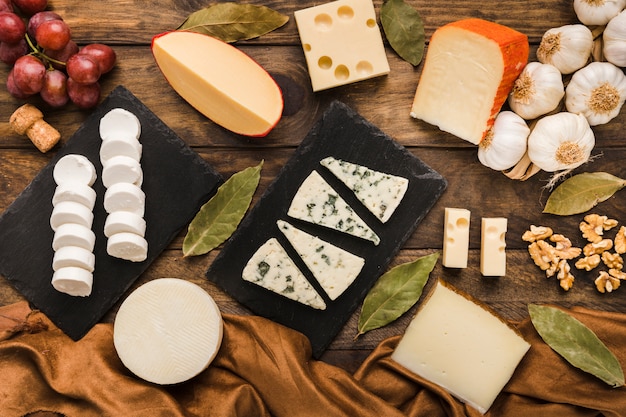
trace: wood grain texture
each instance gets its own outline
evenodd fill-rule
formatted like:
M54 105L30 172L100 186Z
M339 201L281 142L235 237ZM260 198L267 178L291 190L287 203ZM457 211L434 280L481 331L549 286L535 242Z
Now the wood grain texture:
M293 15L294 11L321 3L317 1L254 0L254 4L262 4L289 16L289 23L271 34L236 45L275 76L285 95L285 113L278 126L264 139L252 139L235 135L217 126L192 108L167 85L152 58L149 41L155 34L176 28L190 13L206 6L208 2L197 0L137 0L87 1L50 0L50 8L61 14L71 27L73 36L79 43L101 42L113 45L119 58L116 68L101 80L103 98L118 85L124 85L225 178L240 170L265 160L260 184L253 200L255 204L331 101L337 99L347 104L444 176L448 182L448 188L393 261L391 267L442 249L444 207L461 207L471 210L469 267L462 270L447 269L438 264L432 274L427 291L436 277L444 279L480 300L509 320L518 321L527 318L527 303L549 303L568 307L582 306L612 311L626 311L626 302L621 289L611 294L600 294L593 287L594 273L575 272L577 279L571 291L561 290L555 278L548 279L530 259L521 235L531 224L546 225L571 238L575 245L582 246L584 242L577 227L583 216L560 217L540 213L550 192L544 188L551 174L541 172L525 182L514 181L478 163L474 146L423 122L409 118L409 111L422 66L414 67L403 61L387 46L386 50L391 70L389 75L317 93L312 92L308 72ZM526 34L531 42L531 61L542 35L547 29L577 22L570 2L554 0L533 0L526 2L489 0L478 2L469 0L435 1L407 0L423 17L427 40L440 25L462 18L479 17L507 25ZM1 85L0 90L0 213L10 205L60 148L43 155L26 139L11 132L8 117L23 101L12 98ZM202 286L213 296L224 314L251 314L203 276L221 248L203 257L183 258L181 249L184 230L129 290L159 277L181 277ZM355 340L358 310L349 320L321 359L353 372L374 347L388 337L402 334L417 309L416 305L392 325L368 333ZM624 178L626 110L607 125L594 127L597 145L593 153L597 158L575 171L605 171ZM507 276L500 278L483 278L479 271L481 217L508 217L507 248ZM60 130L63 144L91 113L71 106L56 110L46 107L38 97L27 100L43 109L46 120ZM621 191L594 210L626 223L626 191ZM6 305L24 298L0 275L0 305ZM113 322L119 303L109 311L102 321ZM10 68L0 64L0 80L5 81ZM383 0L374 0L374 6L379 10ZM208 66L214 57L206 57Z

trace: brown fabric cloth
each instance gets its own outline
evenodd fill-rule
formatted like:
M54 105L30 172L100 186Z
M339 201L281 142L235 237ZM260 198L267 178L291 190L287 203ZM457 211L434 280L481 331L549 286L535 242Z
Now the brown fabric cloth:
M188 382L168 387L154 385L136 378L123 366L114 349L111 324L98 324L80 341L74 342L57 329L42 313L30 311L26 302L0 307L0 417L18 417L38 412L42 416L55 412L67 416L274 416L278 417L311 416L429 416L475 417L481 414L456 400L440 388L404 370L389 358L400 336L389 338L380 344L353 375L321 361L312 360L309 341L299 333L259 317L224 315L224 339L218 356L207 370ZM595 416L626 417L626 387L613 389L599 380L572 367L542 342L528 320L517 326L532 346L509 383L488 412L486 416L581 417ZM585 309L574 309L568 311L590 327L618 357L622 366L626 365L626 314L608 313Z

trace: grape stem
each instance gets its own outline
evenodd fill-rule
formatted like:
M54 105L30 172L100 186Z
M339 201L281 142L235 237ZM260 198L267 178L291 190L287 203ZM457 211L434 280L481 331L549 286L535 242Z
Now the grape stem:
M39 58L48 62L49 64L49 69L53 69L52 63L56 63L56 64L65 66L67 63L52 58L48 56L34 44L30 38L27 32L25 36L26 41L31 51L31 54Z

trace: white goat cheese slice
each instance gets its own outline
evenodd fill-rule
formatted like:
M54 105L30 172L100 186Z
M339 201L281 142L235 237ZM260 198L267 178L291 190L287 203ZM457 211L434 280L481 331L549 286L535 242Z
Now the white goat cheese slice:
M90 272L93 272L95 268L95 255L90 251L81 247L75 246L64 246L55 251L52 264L53 270L56 271L62 268L69 267L77 267L82 268Z
M129 183L115 183L105 191L103 204L106 211L109 214L116 211L130 211L140 216L144 216L145 210L145 194L139 186Z
M52 201L53 206L56 206L59 202L66 201L72 201L80 203L93 210L97 196L95 190L89 185L77 182L72 183L68 182L64 182L56 187Z
M94 166L89 159L82 155L74 154L68 154L59 159L55 164L53 171L53 178L57 185L60 185L64 183L74 183L76 182L92 186L97 177L96 171Z
M115 108L111 110L100 119L99 130L100 137L104 140L118 138L126 138L139 139L141 132L141 124L138 118L130 111L120 108Z
M408 188L409 181L405 178L377 171L361 165L337 159L333 157L327 157L320 161L320 164L328 169L341 181L349 188L350 188L365 207L384 223L390 218L402 200Z
M138 161L141 159L142 153L142 146L140 142L133 138L121 137L119 138L110 138L102 141L99 154L101 162L103 165L111 158L122 155L130 157Z
M293 262L276 238L271 238L262 245L249 260L243 270L242 276L244 280L260 286L285 297L317 309L324 310L326 306L324 301Z
M218 306L208 293L197 285L185 280L174 278L159 278L151 281L141 286L130 294L122 303L116 315L113 330L113 340L116 351L123 364L136 376L152 383L164 385L177 384L189 380L207 368L215 358L220 348L223 336L223 322Z
M140 183L142 179L142 168L138 160L125 155L119 155L109 158L103 165L101 178L104 186L108 188L116 183L121 182L136 184Z
M107 241L107 252L110 256L134 262L141 262L147 259L148 244L144 237L134 233L123 232L110 235Z
M92 227L94 215L91 209L83 204L72 201L64 201L54 205L50 219L50 225L55 232L60 225L67 223L74 223L82 225L88 228Z
M144 218L134 213L127 211L116 211L109 214L105 220L104 233L107 238L115 234L125 232L133 233L144 237L146 229L146 222Z
M287 214L291 217L336 230L357 237L371 241L377 246L380 242L380 238L354 211L347 203L320 175L317 171L313 170L300 186L293 199Z
M364 259L319 238L305 232L282 220L278 220L277 224L280 230L286 237L320 284L331 300L335 300L352 284L360 272L365 263Z
M85 297L91 294L93 282L93 273L83 268L68 266L60 269L54 272L53 277L51 282L53 286L57 291L65 293L72 296L78 296Z
M80 224L72 223L65 223L58 226L54 234L52 245L53 250L56 251L65 246L78 246L90 251L94 251L95 241L96 239L95 234L90 228Z
M440 386L462 401L485 413L512 376L519 363L531 346L516 330L483 306L439 281L438 281L418 310L392 355L392 359L407 369Z

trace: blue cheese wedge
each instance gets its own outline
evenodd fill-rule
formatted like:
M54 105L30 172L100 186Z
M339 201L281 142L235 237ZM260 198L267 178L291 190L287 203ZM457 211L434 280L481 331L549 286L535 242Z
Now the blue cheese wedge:
M323 310L327 307L324 301L293 262L276 238L271 238L262 245L249 260L242 273L242 278L246 281L253 283L285 297L317 309Z
M359 274L364 265L364 259L305 232L295 227L286 221L278 220L277 224L280 230L289 241L320 284L331 300L335 300L349 287Z
M407 190L409 181L405 178L373 170L367 167L331 157L328 157L320 161L320 164L328 169L341 181L349 188L351 189L362 204L384 223L388 221L402 200Z
M371 241L377 246L380 242L380 238L354 211L347 203L321 176L317 171L313 170L301 185L293 199L287 214L291 217L329 228Z

